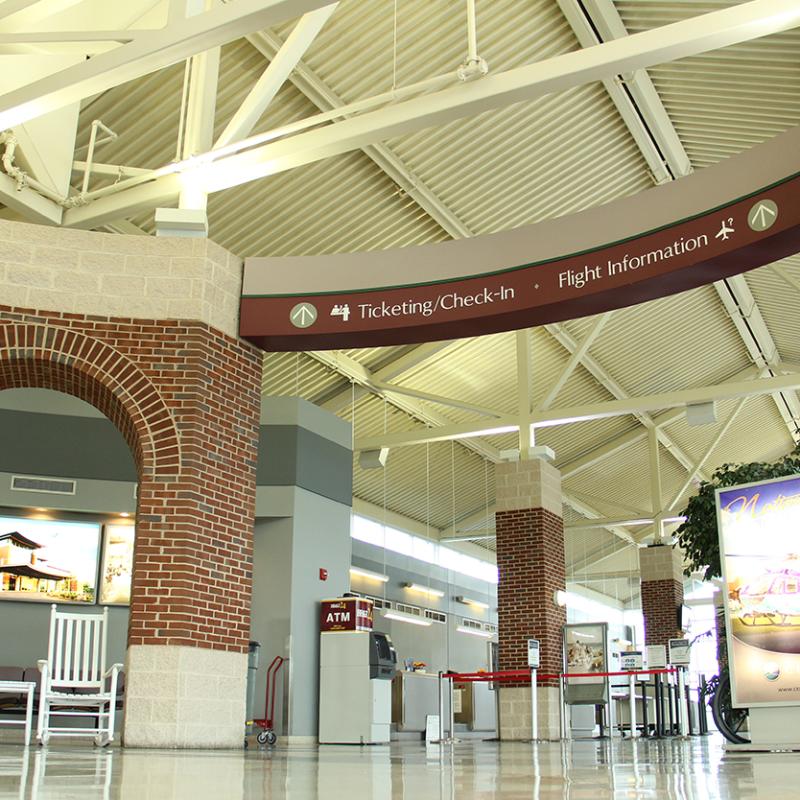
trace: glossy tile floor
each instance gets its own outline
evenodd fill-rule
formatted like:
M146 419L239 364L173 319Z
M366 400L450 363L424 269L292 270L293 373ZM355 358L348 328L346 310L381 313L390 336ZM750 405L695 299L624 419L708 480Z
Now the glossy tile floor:
M405 742L382 747L277 748L270 751L226 752L96 749L84 746L52 745L46 750L0 743L0 799L5 800L86 800L118 798L129 800L270 800L279 798L329 800L447 800L479 798L483 800L589 800L651 798L670 800L715 800L723 798L777 800L800 799L800 754L726 754L718 737L665 742L589 741L532 745L473 741L440 747Z

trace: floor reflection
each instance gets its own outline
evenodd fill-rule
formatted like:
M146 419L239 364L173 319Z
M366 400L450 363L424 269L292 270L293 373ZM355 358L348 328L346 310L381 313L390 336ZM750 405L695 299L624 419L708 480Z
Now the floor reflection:
M596 740L536 745L471 741L442 746L407 743L363 748L346 746L279 748L269 751L228 752L98 749L84 746L54 745L44 749L0 743L0 800L216 800L363 800L560 800L787 800L800 797L798 754L760 754L726 753L717 737L683 740L645 741Z

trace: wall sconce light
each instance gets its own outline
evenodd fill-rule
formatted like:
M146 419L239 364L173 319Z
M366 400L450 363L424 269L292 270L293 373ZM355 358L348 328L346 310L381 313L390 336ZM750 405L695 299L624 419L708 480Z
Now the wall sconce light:
M485 609L489 609L490 605L483 601L475 599L460 595L455 598L457 602L479 608Z
M349 574L387 583L390 577L384 574L375 572L357 567L350 567Z
M407 582L402 584L407 589L425 594L432 597L437 597L439 598L444 597L444 592L440 590L414 583Z

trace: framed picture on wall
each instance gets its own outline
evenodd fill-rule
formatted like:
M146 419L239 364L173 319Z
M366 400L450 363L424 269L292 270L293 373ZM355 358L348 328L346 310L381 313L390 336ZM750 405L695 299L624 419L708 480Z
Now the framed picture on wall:
M116 605L126 605L130 603L130 597L133 562L133 553L135 537L135 527L131 525L105 525L103 529L103 551L100 575L100 594L99 599L101 604Z
M36 602L81 603L95 603L97 594L97 567L99 551L100 524L44 519L35 519L0 516L0 600L12 600Z

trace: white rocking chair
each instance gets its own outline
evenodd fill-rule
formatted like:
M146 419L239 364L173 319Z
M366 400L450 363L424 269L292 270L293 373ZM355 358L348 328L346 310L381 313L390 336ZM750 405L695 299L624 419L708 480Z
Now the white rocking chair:
M94 737L95 745L104 746L113 741L118 676L123 664L114 664L107 670L105 666L107 634L107 608L100 614L60 612L54 603L51 608L48 658L37 662L42 677L36 740L44 746L51 736ZM63 727L52 724L51 718L60 716L91 718L94 725L90 727Z

